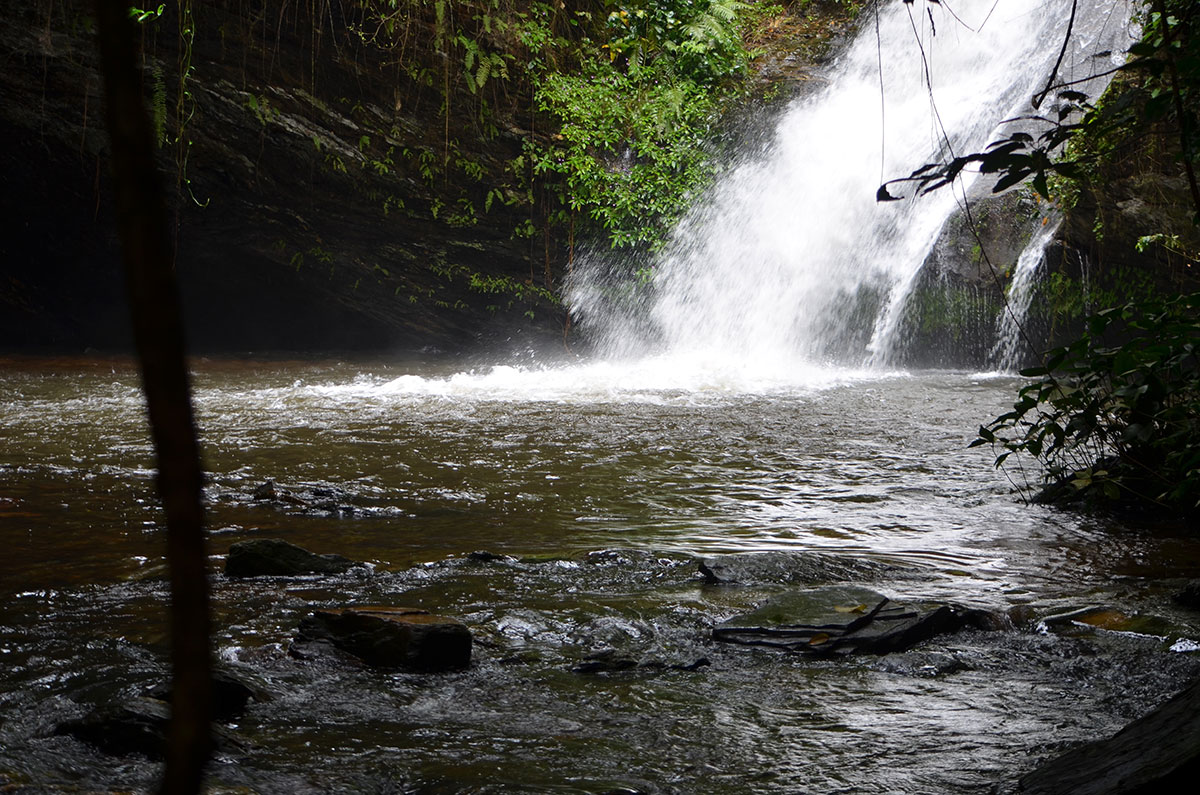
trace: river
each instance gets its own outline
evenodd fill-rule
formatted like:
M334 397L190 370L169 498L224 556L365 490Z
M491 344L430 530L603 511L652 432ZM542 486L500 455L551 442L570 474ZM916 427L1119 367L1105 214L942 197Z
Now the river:
M213 792L937 793L993 791L1070 743L1111 733L1200 674L1200 659L1168 648L1200 633L1198 617L1171 605L1169 594L1200 569L1200 547L1181 528L1101 518L1022 503L987 451L966 449L977 425L1007 408L1018 380L990 373L870 371L815 367L772 377L658 361L475 367L453 362L201 360L195 363L196 402L206 468L218 656L223 665L259 678L274 695L228 727L238 739L211 766ZM137 696L166 679L164 537L152 486L152 458L136 376L125 360L16 358L0 361L0 536L6 553L0 592L0 782L40 791L142 790L152 787L157 767L137 757L110 757L50 730L98 705ZM741 587L704 585L698 555L814 550L893 565L867 586L899 599L948 601L1015 613L1016 631L949 635L897 656L824 660L712 643L711 626L791 586L770 582ZM286 653L299 621L311 608L349 603L416 605L463 619L476 637L474 663L466 672L429 676L373 670L330 659L299 660ZM272 536L370 564L336 577L234 581L219 572L231 542ZM1129 617L1105 627L1044 631L1037 619L1091 605ZM633 669L586 674L572 669L610 648L643 662ZM253 492L269 478L293 501L255 501Z

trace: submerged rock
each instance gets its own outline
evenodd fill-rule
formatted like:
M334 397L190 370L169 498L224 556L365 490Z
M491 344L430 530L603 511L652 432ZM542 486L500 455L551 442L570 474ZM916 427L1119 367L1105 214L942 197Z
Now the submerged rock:
M69 736L88 744L107 754L114 755L138 754L153 760L163 759L167 732L170 719L170 707L166 702L151 698L138 698L124 704L99 708L82 718L66 721L55 727L54 735Z
M325 641L373 666L432 672L459 670L468 667L471 658L472 638L467 627L455 619L431 614L421 609L397 607L349 607L339 609L317 610L302 620L297 639L302 642Z
M140 755L152 760L160 760L164 758L172 708L168 702L153 697L138 697L123 703L99 707L84 717L62 722L55 727L53 734L60 736L69 736L88 744L107 754L117 756ZM213 726L210 737L214 748L228 752L245 749L243 743L225 728Z
M1166 619L1154 615L1144 614L1127 614L1117 608L1105 606L1093 606L1043 617L1036 625L1037 631L1063 633L1092 632L1097 630L1143 636L1165 637L1178 633L1179 629Z
M1128 725L1111 738L1091 743L1067 752L1049 761L1020 780L1020 791L1032 795L1121 795L1193 792L1200 777L1200 681L1149 713Z
M811 584L876 579L891 568L885 564L853 557L811 552L765 552L732 554L702 558L699 563L699 570L708 584L807 583Z
M913 606L893 603L887 596L856 586L829 586L820 588L789 592L776 597L754 611L731 619L713 630L714 640L742 645L764 646L819 655L860 653L881 654L905 650L935 636L970 628L993 630L1012 627L1004 617L985 611L944 604Z
M266 503L282 509L316 515L353 516L361 514L362 510L348 503L349 495L342 491L324 487L303 488L297 492L277 485L273 480L266 480L253 489L250 500L257 503Z
M234 543L229 549L224 571L227 577L242 578L262 576L295 576L309 574L341 574L358 563L336 554L316 554L281 539L252 539Z
M256 501L267 501L277 499L277 491L274 481L269 479L256 487L252 495L252 499Z
M602 649L588 655L585 660L577 664L570 669L573 673L589 674L618 672L636 669L643 671L676 671L693 672L710 665L711 661L706 657L700 657L686 661L669 662L658 659L639 659L623 654L615 649Z
M224 669L215 669L212 674L212 685L213 689L211 705L213 719L219 721L230 721L242 715L251 701L261 702L270 701L272 697L267 685L256 677L242 673L237 673ZM148 695L153 698L169 703L173 700L171 683L167 682L152 689Z
M1174 601L1181 606L1193 609L1200 610L1200 580L1191 580L1178 592L1173 597Z
M881 658L876 670L907 676L933 678L956 673L971 669L971 665L957 655L930 651L913 651L888 655Z

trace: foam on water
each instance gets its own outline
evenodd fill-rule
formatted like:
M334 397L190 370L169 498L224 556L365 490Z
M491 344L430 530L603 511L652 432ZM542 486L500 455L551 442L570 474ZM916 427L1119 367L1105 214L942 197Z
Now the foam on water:
M396 378L362 377L347 383L300 385L296 392L333 400L383 402L413 399L435 399L481 401L540 401L574 403L657 403L700 402L752 395L792 395L805 394L863 381L905 377L905 372L824 366L797 360L784 367L763 367L744 362L717 359L696 354L674 354L621 361L609 360L547 367L499 365L440 376L402 375ZM282 396L288 389L274 394Z

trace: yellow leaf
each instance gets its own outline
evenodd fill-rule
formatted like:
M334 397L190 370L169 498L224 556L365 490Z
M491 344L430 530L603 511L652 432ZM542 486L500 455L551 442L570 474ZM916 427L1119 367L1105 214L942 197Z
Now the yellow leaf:
M809 645L815 646L825 644L830 640L830 636L826 633L817 633L810 638Z
M835 606L834 610L839 613L864 613L868 607L864 604L860 604L853 606Z

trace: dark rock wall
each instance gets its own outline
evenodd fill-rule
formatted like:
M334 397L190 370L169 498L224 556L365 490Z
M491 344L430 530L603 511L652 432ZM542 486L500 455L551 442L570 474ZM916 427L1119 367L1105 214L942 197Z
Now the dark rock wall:
M541 221L545 208L518 166L523 142L540 134L518 75L483 98L458 83L438 84L438 64L364 42L352 4L315 0L296 4L250 0L192 3L195 32L185 114L186 167L176 144L181 43L175 2L161 19L143 26L148 105L165 121L166 139L160 153L176 221L178 261L191 346L198 352L330 350L379 351L562 348L564 312L552 299L567 263L567 243L559 233L522 238L513 231ZM89 2L0 1L0 350L119 348L128 346L126 311L108 190L106 146ZM1103 168L1069 212L1033 303L1030 330L1048 345L1066 339L1086 313L1113 299L1134 298L1150 285L1167 292L1195 288L1190 261L1159 244L1136 251L1139 236L1179 233L1194 250L1200 246L1188 218L1187 190L1173 153L1169 129L1133 143ZM980 196L975 208L978 242L961 217L950 221L930 257L905 318L905 364L952 366L984 365L1008 276L1042 211L1025 188L998 197ZM779 32L759 66L763 79L785 85L816 58ZM433 37L428 21L408 20L410 41Z
M534 210L497 200L483 213L487 193L514 192L508 166L522 146L511 120L497 118L486 132L479 128L477 107L466 103L445 120L441 94L400 74L386 53L357 40L338 3L227 2L193 3L195 28L184 138L191 141L183 170L175 138L180 45L174 2L161 19L143 26L148 105L166 119L167 141L160 153L177 224L178 262L190 339L195 351L339 350L450 350L490 345L514 349L561 344L562 309L531 288L554 288L563 248L561 241L517 239L512 233ZM121 276L108 195L106 143L88 2L5 2L0 7L0 210L5 221L0 243L0 349L122 348L128 342ZM468 202L478 221L460 211ZM469 176L453 164L467 161Z
M1024 185L993 196L988 185L978 186L970 197L972 225L963 213L956 213L946 224L925 263L905 311L902 328L904 342L899 358L906 365L965 367L994 366L988 357L996 340L997 323L1017 260L1042 224L1062 221L1039 270L1023 330L1036 351L1026 345L1023 366L1038 364L1040 352L1069 342L1083 331L1085 317L1102 309L1144 299L1176 295L1200 289L1200 268L1184 251L1200 251L1200 231L1191 223L1192 203L1169 127L1161 124L1157 131L1124 141L1116 157L1099 165L1089 180L1073 188L1079 192L1068 209L1048 203ZM1178 242L1140 244L1140 238L1157 235L1174 236Z

